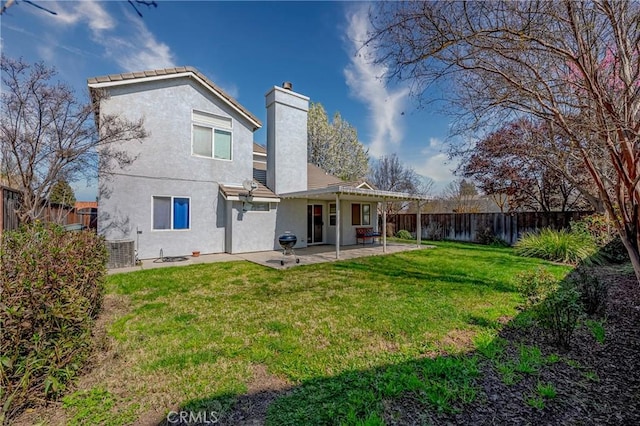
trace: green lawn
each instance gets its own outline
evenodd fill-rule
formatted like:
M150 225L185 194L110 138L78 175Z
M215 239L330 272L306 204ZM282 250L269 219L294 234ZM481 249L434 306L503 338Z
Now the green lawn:
M455 356L490 340L508 317L514 317L520 299L512 283L515 273L543 265L559 277L567 273L570 268L514 255L511 249L452 243L434 243L437 248L276 271L246 262L219 263L157 269L109 276L108 295L125 306L109 327L112 354L109 367L93 373L100 384L67 397L70 419L75 413L77 423L91 422L91 417L78 417L79 407L94 402L96 394L108 396L111 423L126 423L150 410L167 411L181 407L196 410L228 410L236 397L254 389L264 390L255 378L256 371L263 371L261 380L295 389L271 404L267 419L270 424L380 423L384 400L412 392L436 409L449 410L476 397L472 379L477 374L476 359Z

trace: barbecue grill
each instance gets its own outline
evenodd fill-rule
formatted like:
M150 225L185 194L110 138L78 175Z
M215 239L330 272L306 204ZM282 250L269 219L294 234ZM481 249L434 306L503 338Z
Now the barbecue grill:
M283 256L280 262L283 267L287 256L294 256L295 264L300 262L299 258L295 254L294 247L297 242L297 236L288 231L278 237L279 243L283 250Z

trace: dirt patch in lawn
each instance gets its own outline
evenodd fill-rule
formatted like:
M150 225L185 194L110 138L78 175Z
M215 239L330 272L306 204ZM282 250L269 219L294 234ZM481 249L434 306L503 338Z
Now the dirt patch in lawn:
M276 399L284 395L291 389L291 385L288 381L284 379L269 373L266 366L259 364L253 366L253 378L248 384L248 390L247 394L237 397L231 409L220 417L219 425L262 425L265 421L269 405Z

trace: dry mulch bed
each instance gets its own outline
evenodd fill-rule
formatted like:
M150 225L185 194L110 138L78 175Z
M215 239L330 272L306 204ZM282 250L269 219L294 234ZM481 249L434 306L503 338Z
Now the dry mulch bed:
M500 375L488 360L482 362L481 373L476 381L480 389L477 400L464 406L455 414L435 413L410 396L405 396L388 404L385 408L385 420L390 424L524 425L639 425L640 420L640 286L634 274L617 267L606 266L597 269L597 276L608 283L609 293L606 316L604 320L605 340L603 344L598 343L591 332L585 326L578 329L574 335L569 350L562 350L554 346L540 329L505 327L500 336L509 342L507 348L512 351L523 344L540 348L543 355L558 354L561 361L544 365L536 375L527 375L515 384L505 385ZM552 383L557 391L555 398L545 400L544 408L533 408L526 400L534 394L538 382Z

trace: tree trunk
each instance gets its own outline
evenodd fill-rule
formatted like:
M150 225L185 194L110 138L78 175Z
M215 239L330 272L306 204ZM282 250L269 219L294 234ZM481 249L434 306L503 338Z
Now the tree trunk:
M626 234L624 235L621 234L621 240L627 251L635 273L638 282L640 283L640 252L638 249L627 236Z

